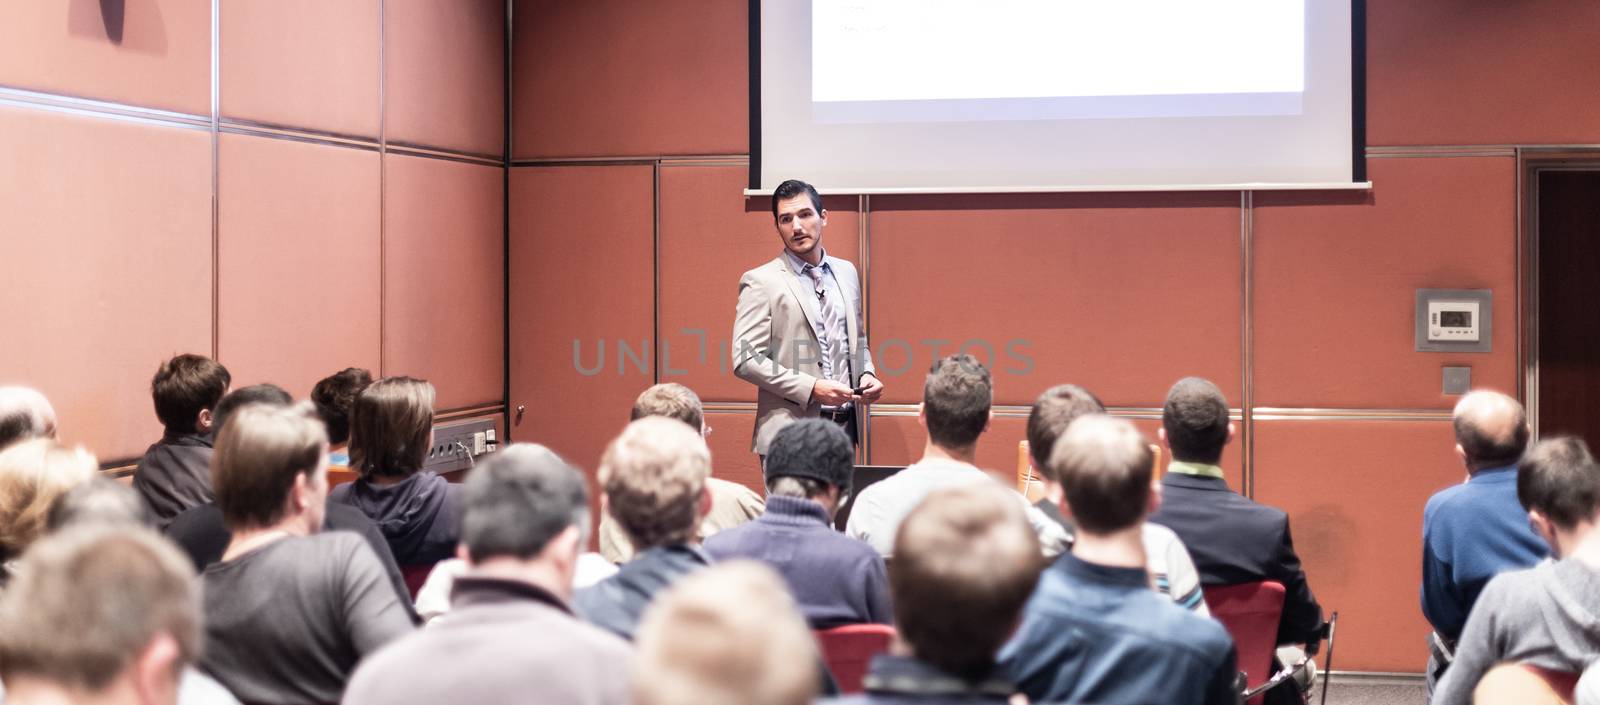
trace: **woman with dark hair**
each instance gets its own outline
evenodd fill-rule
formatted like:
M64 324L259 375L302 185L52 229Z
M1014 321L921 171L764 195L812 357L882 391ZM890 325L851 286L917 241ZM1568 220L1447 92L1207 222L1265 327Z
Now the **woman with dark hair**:
M453 555L458 541L459 488L430 471L421 470L432 442L434 388L427 381L406 377L391 377L377 380L360 393L350 411L349 466L361 476L355 481L333 489L329 500L357 507L378 525L401 567L428 566Z

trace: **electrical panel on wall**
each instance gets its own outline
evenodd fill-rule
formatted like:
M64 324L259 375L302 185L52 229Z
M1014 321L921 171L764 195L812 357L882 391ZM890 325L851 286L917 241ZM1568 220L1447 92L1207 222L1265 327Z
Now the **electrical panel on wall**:
M499 446L493 419L473 419L435 424L432 442L422 468L441 474L468 469L482 456L495 451Z
M1492 333L1492 290L1420 289L1416 291L1415 310L1415 350L1422 352L1490 352Z

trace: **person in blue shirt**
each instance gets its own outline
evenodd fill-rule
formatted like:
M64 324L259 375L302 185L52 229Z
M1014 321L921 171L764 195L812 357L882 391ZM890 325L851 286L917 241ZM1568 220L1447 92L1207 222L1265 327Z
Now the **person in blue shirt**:
M1463 397L1452 412L1457 452L1469 472L1467 482L1440 491L1430 498L1424 509L1421 602L1423 613L1435 630L1431 636L1427 683L1429 694L1447 666L1474 602L1489 580L1501 572L1530 567L1548 555L1548 547L1530 528L1527 516L1517 497L1517 463L1527 446L1530 433L1524 408L1515 399L1495 391L1475 391Z
M1152 482L1153 456L1148 441L1127 421L1097 414L1076 419L1055 443L1048 463L1064 489L1063 511L1077 524L1077 534L1071 550L1046 569L1026 608L1018 632L999 654L1002 670L1032 702L1115 703L1161 703L1169 705L1209 705L1238 702L1236 658L1232 639L1219 623L1186 610L1150 588L1141 533L1143 521L1159 490Z

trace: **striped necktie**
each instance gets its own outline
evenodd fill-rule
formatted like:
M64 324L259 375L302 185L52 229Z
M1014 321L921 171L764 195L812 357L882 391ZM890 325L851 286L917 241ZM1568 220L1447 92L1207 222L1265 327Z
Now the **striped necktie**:
M823 367L823 374L825 378L850 385L850 372L848 368L848 334L843 307L837 296L829 297L827 293L824 268L807 264L802 271L812 280L814 292L817 296L824 335L819 338Z

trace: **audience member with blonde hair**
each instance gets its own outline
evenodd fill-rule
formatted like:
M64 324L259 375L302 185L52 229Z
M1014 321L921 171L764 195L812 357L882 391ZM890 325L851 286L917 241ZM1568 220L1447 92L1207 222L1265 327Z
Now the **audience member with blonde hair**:
M462 549L469 570L454 580L450 617L379 652L358 668L343 702L347 705L525 702L620 705L628 700L624 674L632 657L628 645L616 636L577 620L568 608L582 547L587 543L590 515L584 476L549 449L533 444L513 444L476 466L463 485Z
M744 524L762 515L766 505L760 495L742 484L708 476L706 483L712 498L711 508L698 527L698 538L703 540L723 530ZM677 419L706 436L712 431L706 423L701 400L690 388L677 383L662 383L649 387L637 397L630 413L630 420L658 416ZM614 563L623 563L632 558L634 550L625 533L609 515L602 515L598 534L599 554Z
M615 574L577 593L574 606L588 621L631 640L641 616L654 595L687 574L711 564L708 557L696 543L696 530L712 502L705 482L710 473L711 455L701 435L685 424L669 418L648 417L630 423L607 448L601 460L598 478L604 494L602 506L619 524L639 553Z
M55 703L166 705L179 702L180 676L201 650L198 586L186 560L164 540L145 528L93 526L73 528L41 540L22 560L23 568L0 597L0 675L6 686L5 700L12 705Z
M853 705L886 705L933 701L954 705L1008 702L1016 689L996 667L996 653L1015 630L1044 564L1039 545L1022 508L1008 489L994 483L977 483L934 490L899 523L889 577L899 638L894 652L876 657L864 682L867 694L840 699L837 703Z
M818 656L815 641L780 577L764 565L750 561L730 561L686 577L660 596L645 614L636 638L637 656L632 677L633 705L808 705L816 697L819 683Z
M56 437L57 419L53 407L45 396L35 389L19 386L0 386L0 450L15 443L36 438L52 438Z
M459 488L433 472L421 469L431 448L435 393L433 386L426 381L407 377L388 377L372 383L358 395L350 411L349 466L361 476L355 481L333 489L330 500L356 507L378 524L400 566L430 566L453 556L457 543L460 506Z
M412 630L412 624L372 550L359 535L343 532L320 534L327 491L327 435L307 404L289 408L256 404L239 409L217 437L214 464L216 501L233 536L221 560L202 573L207 643L202 662L206 670L242 700L253 703L329 703L339 701L348 677L362 657Z
M15 444L0 452L0 555L6 561L5 569L0 578L11 575L11 560L21 555L45 530L47 515L56 499L74 487L91 479L97 474L98 464L94 456L82 448L70 448L48 438L40 438Z

